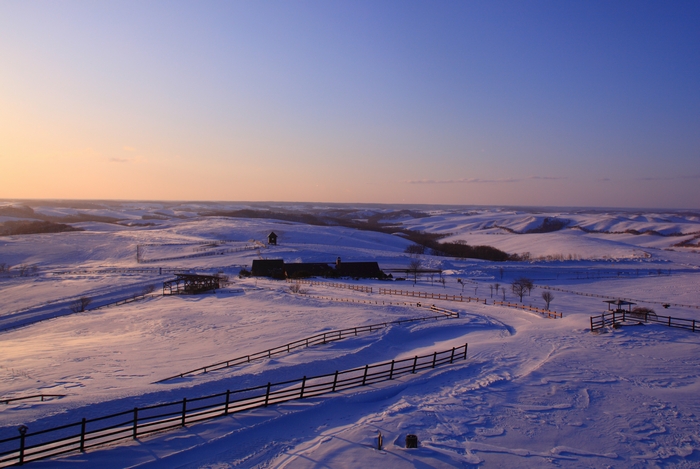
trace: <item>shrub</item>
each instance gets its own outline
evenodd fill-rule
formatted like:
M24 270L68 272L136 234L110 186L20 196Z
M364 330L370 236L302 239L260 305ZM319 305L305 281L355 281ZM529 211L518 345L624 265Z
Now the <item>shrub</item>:
M242 278L250 277L251 276L251 272L245 268L241 268L239 272L239 277Z

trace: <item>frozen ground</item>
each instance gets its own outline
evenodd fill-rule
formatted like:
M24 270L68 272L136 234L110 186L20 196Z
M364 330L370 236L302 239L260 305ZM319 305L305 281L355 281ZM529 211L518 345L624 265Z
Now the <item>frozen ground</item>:
M374 287L375 294L305 285L307 295L291 293L286 282L237 278L238 271L258 258L282 258L287 261L377 260L382 268L406 267L412 258L403 251L411 243L400 236L337 226L317 226L286 220L201 215L208 210L240 210L246 205L130 203L73 207L33 202L36 219L86 214L123 220L109 223L86 220L71 224L86 231L0 237L0 264L36 266L30 276L18 276L18 267L0 274L0 399L41 393L66 395L46 402L28 400L0 406L0 439L13 436L21 423L33 431L148 404L176 400L410 356L469 343L469 359L444 368L327 397L317 397L224 417L125 444L30 464L37 467L172 468L282 467L286 468L363 467L700 467L700 334L654 325L627 326L591 334L588 317L604 310L603 298L583 294L631 298L663 315L700 319L700 256L693 244L700 231L700 217L693 213L635 213L620 211L534 211L486 208L324 207L277 206L265 209L360 219L387 216L381 223L448 235L446 239L491 245L512 253L529 252L533 261L498 263L420 255L423 265L444 269L446 285L426 277L414 282L342 281ZM194 368L269 348L320 332L425 315L425 309L407 305L411 298L377 295L379 287L485 297L489 305L433 300L436 305L462 313L460 319L400 326L218 372L155 384L159 379ZM233 283L215 294L192 297L152 297L123 305L72 314L69 305L81 295L95 299L92 307L133 296L171 277L164 268L230 275ZM507 286L518 276L529 276L537 286L523 303L543 307L542 286L557 287L551 308L564 313L564 319L546 319L537 314L491 304L495 282ZM541 226L545 217L567 220L567 227L550 233L524 233ZM279 246L258 247L271 230L279 234ZM404 449L405 434L417 434L420 448ZM377 303L347 303L318 299L311 295ZM157 262L137 263L137 244L143 260L174 258ZM384 449L375 449L378 431L384 436ZM505 300L517 301L510 289ZM211 250L215 255L193 257Z

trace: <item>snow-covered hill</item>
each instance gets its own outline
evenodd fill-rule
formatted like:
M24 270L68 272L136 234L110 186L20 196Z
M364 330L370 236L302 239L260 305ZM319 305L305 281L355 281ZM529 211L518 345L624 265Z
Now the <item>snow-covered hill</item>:
M700 256L697 248L673 246L700 233L700 216L691 212L643 213L591 210L532 210L474 207L427 207L266 205L144 202L75 204L6 203L8 217L56 221L67 217L86 231L0 237L0 263L13 267L0 275L0 399L42 393L66 396L48 401L26 400L0 406L0 440L14 436L22 423L32 431L141 406L350 368L469 344L469 360L390 382L233 415L111 447L30 464L37 467L378 467L696 467L700 462L700 403L700 334L650 324L589 332L589 317L605 310L604 298L626 297L663 315L700 320ZM444 274L411 281L339 280L345 284L372 287L373 293L306 284L295 294L284 281L236 277L239 271L261 257L289 262L334 262L338 256L345 261L377 261L383 269L406 268L413 259ZM461 313L459 319L396 325L372 333L224 370L161 383L157 380L198 367L263 350L321 332L422 316L427 302ZM351 228L357 219L390 227L444 234L442 240L491 245L510 253L530 253L531 260L507 263L406 254L411 242L403 235ZM71 313L69 303L82 296L105 302L128 298L171 277L169 268L229 276L233 283L215 294L187 297L152 297L124 305ZM536 286L522 303L542 308L544 286L555 287L551 309L564 313L561 320L492 303L497 299L517 302L509 283L521 276L532 278ZM378 294L380 288L480 297L487 303L428 300ZM241 218L220 213L244 209L270 212L271 217ZM538 233L546 219L565 221L554 232ZM404 449L405 435L418 435L420 448ZM316 216L316 225L295 221L294 216L306 213ZM279 235L277 246L260 247L272 230ZM384 436L383 450L375 449L378 432ZM36 267L20 277L19 265ZM217 251L217 255L193 257L207 250Z

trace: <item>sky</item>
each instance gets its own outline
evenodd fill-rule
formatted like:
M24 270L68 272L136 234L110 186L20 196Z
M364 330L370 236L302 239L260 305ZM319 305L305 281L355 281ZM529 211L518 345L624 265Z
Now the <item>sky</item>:
M5 1L0 2L0 198L187 200L575 206L674 208L700 209L700 4L696 1L441 1L74 1Z

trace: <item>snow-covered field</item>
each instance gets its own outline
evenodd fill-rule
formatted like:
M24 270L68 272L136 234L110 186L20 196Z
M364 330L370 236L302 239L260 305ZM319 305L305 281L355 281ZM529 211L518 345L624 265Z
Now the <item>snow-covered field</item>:
M33 213L16 203L0 203L0 221L65 219L85 231L0 237L0 263L13 267L0 275L0 400L43 393L65 396L40 402L37 398L0 405L0 440L15 436L22 423L34 431L133 408L314 375L469 345L469 359L396 380L222 417L177 430L61 458L29 463L36 467L173 468L277 467L282 468L393 467L700 467L700 334L658 325L631 325L592 334L589 319L607 308L600 296L629 298L661 315L700 320L700 217L699 213L464 207L321 206L135 202L80 204L30 202ZM373 294L310 284L295 294L284 281L237 277L240 269L261 258L300 262L334 262L338 256L345 261L377 261L382 269L404 268L418 256L424 267L444 270L444 285L434 276L404 281L342 280L338 282L373 287ZM378 294L379 287L484 298L489 304L428 300L432 304L461 313L459 319L395 325L379 331L223 370L160 383L156 381L188 370L267 349L322 332L427 315L414 298ZM445 235L442 240L491 245L510 253L529 253L530 261L500 262L405 254L411 242L401 235L343 227L343 221L372 219L382 224ZM96 307L161 288L175 269L230 276L231 284L213 294L177 297L153 295L120 306ZM547 319L536 313L491 304L498 298L517 303L509 283L524 275L537 285L522 303L542 308L544 286L556 287L551 309L563 313L563 319ZM232 217L221 212L246 209L312 215L327 222L314 225L288 219ZM71 306L80 296L92 299L87 311L72 313ZM418 435L419 449L404 448L406 434ZM541 233L545 219L562 221L556 230ZM278 246L262 246L271 230L279 235ZM379 432L384 436L384 449L375 449Z

